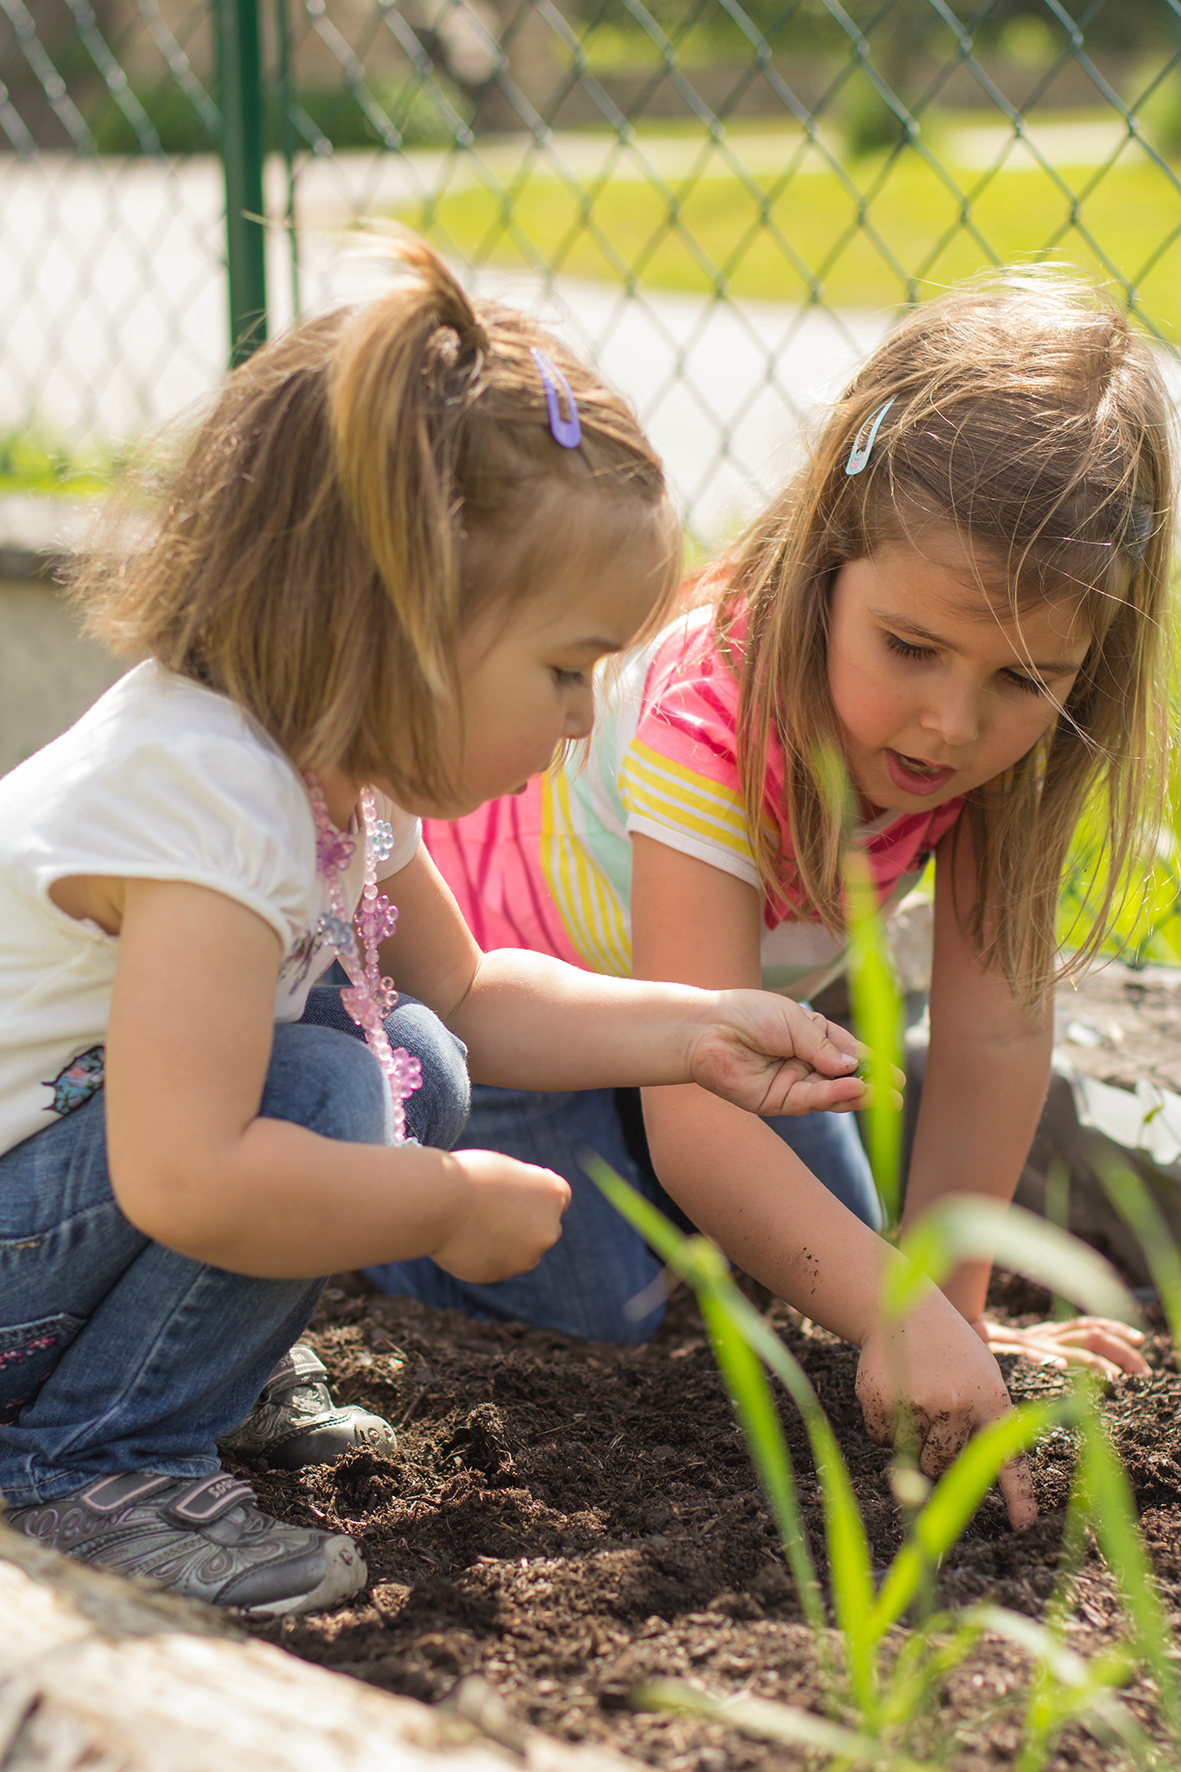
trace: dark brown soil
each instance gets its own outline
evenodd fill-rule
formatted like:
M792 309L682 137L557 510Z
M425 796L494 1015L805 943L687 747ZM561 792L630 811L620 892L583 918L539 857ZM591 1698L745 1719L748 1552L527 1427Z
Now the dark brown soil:
M363 1293L348 1279L331 1286L313 1335L342 1400L365 1402L398 1425L400 1450L391 1460L355 1453L334 1468L254 1481L266 1508L288 1519L346 1530L362 1545L373 1581L359 1603L330 1615L269 1626L262 1632L299 1654L395 1692L443 1702L465 1675L480 1674L504 1700L512 1717L568 1740L607 1745L672 1772L801 1766L800 1756L698 1720L633 1712L627 1694L653 1674L688 1678L716 1694L749 1692L824 1708L824 1677L692 1300L678 1295L658 1339L637 1350L577 1343L550 1332L488 1325ZM1055 1582L1072 1460L1070 1435L1057 1430L1033 1454L1041 1520L1022 1536L1009 1531L999 1496L991 1494L939 1572L940 1600L958 1607L986 1598L1037 1618ZM1181 1382L1163 1336L1151 1349L1159 1371L1115 1383L1105 1405L1114 1438L1127 1464L1172 1622L1181 1625ZM940 1689L922 1752L930 1764L958 1772L1013 1764L1029 1664L1000 1639L989 1639ZM853 1396L854 1350L775 1305L771 1317L806 1368L843 1444L879 1569L901 1544L901 1520L888 1484L888 1456L866 1437ZM1087 1655L1118 1638L1122 1623L1110 1576L1093 1553L1073 1586L1069 1642ZM782 1408L817 1562L824 1558L818 1491L799 1421L786 1399ZM1121 1756L1077 1726L1061 1737L1049 1765L1109 1771ZM1056 1388L1062 1380L1022 1362L1006 1363L1015 1397ZM1125 1699L1152 1734L1160 1735L1151 1684L1140 1680ZM1000 1296L1012 1315L1044 1311L1047 1300L1015 1281Z

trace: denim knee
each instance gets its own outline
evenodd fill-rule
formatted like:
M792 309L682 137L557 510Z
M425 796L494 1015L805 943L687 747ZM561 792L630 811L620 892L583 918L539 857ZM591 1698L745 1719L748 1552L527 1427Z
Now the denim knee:
M422 1086L405 1102L408 1129L421 1144L450 1150L464 1130L472 1106L466 1047L426 1005L403 995L385 1025L392 1047L402 1047L422 1062Z
M322 1281L260 1279L212 1268L152 1242L123 1216L111 1187L106 1154L105 1093L100 1090L89 1102L0 1156L0 1489L12 1504L29 1504L67 1494L95 1475L128 1468L194 1478L217 1470L215 1439L242 1418L276 1361L307 1324L316 1304ZM383 1075L368 1053L323 1030L287 1028L276 1031L276 1053L264 1091L262 1112L345 1139L379 1132L388 1097ZM300 1033L331 1041L325 1058ZM351 1059L344 1088L335 1044Z
M365 1045L329 1027L297 1023L276 1025L272 1057L259 1110L262 1117L290 1121L330 1139L366 1144L389 1144L393 1138L392 1104L386 1079L379 1063Z
M573 1193L558 1242L530 1272L491 1284L459 1282L428 1258L367 1268L368 1277L384 1292L417 1298L438 1308L461 1310L479 1319L529 1322L584 1339L634 1343L650 1338L664 1313L664 1294L654 1285L661 1263L587 1177L579 1160L586 1149L593 1150L640 1191L648 1191L624 1144L612 1090L550 1093L478 1087L462 1147L491 1149L553 1170L568 1179Z
M466 1064L467 1048L427 1006L403 994L384 1025L392 1048L402 1048L421 1061L423 1085L411 1095L406 1104L407 1131L422 1144L450 1150L464 1128L470 1111L470 1084ZM328 1029L347 1036L353 1045L363 1044L364 1035L344 1009L336 983L312 987L300 1026Z

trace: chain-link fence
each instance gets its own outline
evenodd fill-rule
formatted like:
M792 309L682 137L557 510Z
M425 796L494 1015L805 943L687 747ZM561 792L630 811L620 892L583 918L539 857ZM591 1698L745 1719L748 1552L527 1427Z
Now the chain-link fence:
M881 332L898 306L987 264L1036 254L1064 258L1106 278L1165 342L1181 315L1181 9L1176 0L1087 0L1074 15L1052 0L806 0L255 0L0 0L0 418L9 469L61 465L172 415L213 383L228 357L230 302L240 334L375 285L383 273L357 229L400 219L422 229L481 282L544 310L632 396L666 456L692 528L711 536L779 476L797 418Z
M666 460L692 532L713 539L781 479L800 418L883 331L898 307L989 264L1042 255L1066 260L1107 281L1170 353L1181 318L1181 0L967 0L485 0L0 0L0 485L59 484L213 386L230 356L299 313L379 286L386 272L365 237L398 219L424 231L479 284L541 311L631 396ZM1156 924L1175 922L1175 879L1168 863Z

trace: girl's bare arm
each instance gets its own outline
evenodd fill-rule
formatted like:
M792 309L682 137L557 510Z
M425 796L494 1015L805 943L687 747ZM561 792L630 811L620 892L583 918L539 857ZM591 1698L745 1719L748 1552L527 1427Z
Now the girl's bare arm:
M693 1220L747 1272L828 1328L863 1348L857 1387L871 1432L888 1439L901 1411L911 1418L920 1445L923 1468L932 1476L945 1466L973 1431L1009 1408L1008 1394L996 1362L948 1301L933 1290L901 1328L890 1328L881 1321L878 1305L884 1263L901 1259L827 1191L771 1129L692 1087L644 1090L644 1112L654 1163L663 1184ZM759 904L751 886L643 836L633 837L633 909L634 966L645 976L672 977L711 987L756 981L759 975ZM1014 1524L1026 1524L1035 1514L1024 1466L1007 1469L1001 1482Z
M950 834L940 846L937 863L929 1051L906 1195L904 1230L938 1199L963 1192L1006 1201L1012 1198L1035 1133L1049 1082L1053 1032L1052 1005L1032 1011L1014 1000L1004 979L983 969L956 918L952 892L954 870L958 869L959 903L970 903L975 883L971 848L965 832L954 854ZM984 1321L990 1259L962 1263L942 1286L945 1294L991 1344L1038 1359L1093 1365L1103 1370L1148 1370L1136 1347L1140 1333L1125 1326L1095 1319L1002 1333Z
M974 891L974 867L968 842L962 838L954 862L950 834L938 851L928 1059L907 1185L903 1229L908 1228L932 1203L950 1194L965 1193L1010 1201L1034 1135L1049 1083L1053 1009L1030 1010L1015 1001L1003 977L984 970L958 923L953 902L953 867L958 867L960 904L971 904ZM961 1264L942 1289L970 1322L982 1318L991 1262L981 1260Z
M110 1175L122 1211L146 1236L196 1260L259 1277L295 1277L429 1254L460 1278L491 1280L531 1268L556 1239L570 1189L558 1176L497 1154L349 1143L258 1113L270 1059L279 943L272 929L250 910L215 891L176 882L106 880L95 900L120 940L106 1048L106 1117Z
M424 849L391 883L399 908L399 934L383 946L383 957L400 988L426 1002L468 1044L471 1075L478 1082L546 1090L694 1080L754 1113L793 1113L859 1105L865 1090L855 1072L857 1045L845 1031L762 991L724 990L708 993L676 983L643 983L586 972L543 955L513 949L481 954L439 872Z

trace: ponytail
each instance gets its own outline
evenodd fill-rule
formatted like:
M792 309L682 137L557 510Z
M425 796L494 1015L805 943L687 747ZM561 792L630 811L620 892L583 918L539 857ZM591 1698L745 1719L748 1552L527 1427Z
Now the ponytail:
M320 315L260 349L232 374L148 501L129 476L134 549L97 551L80 574L77 590L93 630L115 651L145 656L222 692L247 709L302 770L338 766L356 780L379 780L410 803L444 803L449 795L441 739L458 717L457 649L461 630L486 602L528 595L532 557L555 534L549 495L553 488L657 509L667 497L661 466L627 404L526 316L470 298L428 245L410 237L397 249L405 273L388 293L365 307ZM568 382L581 419L581 442L572 449L555 441L534 349L540 350ZM468 544L477 537L494 543L475 571ZM509 573L493 570L501 556L515 563Z
M441 696L453 691L443 666L453 656L460 615L460 580L455 515L458 502L457 463L465 416L480 393L490 340L462 289L442 261L419 241L411 241L401 250L404 263L420 273L358 313L344 332L330 374L331 423L343 496L362 533L431 693Z

